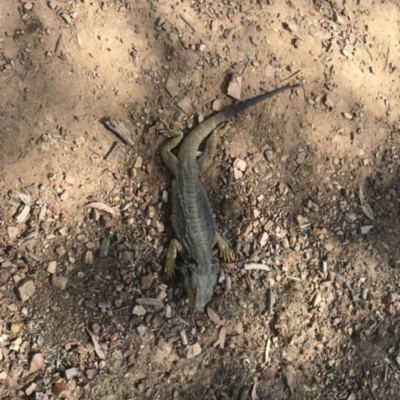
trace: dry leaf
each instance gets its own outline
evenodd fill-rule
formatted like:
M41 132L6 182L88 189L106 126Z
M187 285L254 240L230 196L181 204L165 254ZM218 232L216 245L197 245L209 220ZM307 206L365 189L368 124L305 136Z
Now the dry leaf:
M35 354L34 354L31 360L30 365L29 372L30 374L35 372L38 370L42 369L44 366L44 361L43 354L41 353L37 353Z
M226 320L222 320L218 315L211 307L207 307L207 313L210 320L216 324L221 326L225 325Z
M87 330L87 331L89 334L93 343L95 351L97 355L100 359L105 359L105 355L99 344L95 335L88 329Z
M85 205L85 208L94 208L107 212L112 215L115 216L116 214L115 210L110 206L107 205L107 204L99 202L92 202Z
M365 198L361 186L359 186L359 197L362 210L365 216L369 219L373 221L375 221L373 210L371 206L365 201Z
M219 336L219 344L222 350L223 348L224 350L224 346L226 337L226 327L224 326L220 329Z

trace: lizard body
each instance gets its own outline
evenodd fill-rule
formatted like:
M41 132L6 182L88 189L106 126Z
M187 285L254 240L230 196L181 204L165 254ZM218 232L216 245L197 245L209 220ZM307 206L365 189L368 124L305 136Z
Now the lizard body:
M174 175L171 191L172 223L177 239L172 240L168 249L166 261L166 271L169 276L174 274L176 257L179 253L183 261L181 269L184 280L184 285L189 297L189 304L201 312L207 303L211 300L219 271L219 261L211 255L213 247L217 245L224 261L230 262L234 260L234 253L216 230L216 225L206 193L198 178L212 162L215 153L217 141L226 131L228 126L225 122L242 111L281 92L299 86L297 85L288 85L270 92L254 97L220 112L209 118L196 127L183 140L183 132L175 128L162 130L163 134L170 138L161 151L162 160ZM209 136L205 151L201 157L197 159L198 146ZM180 144L180 148L176 157L171 151Z

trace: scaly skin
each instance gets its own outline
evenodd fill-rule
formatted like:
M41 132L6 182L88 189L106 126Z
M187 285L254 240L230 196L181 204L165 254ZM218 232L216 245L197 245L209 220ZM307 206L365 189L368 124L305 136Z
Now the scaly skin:
M168 249L165 268L168 276L174 275L177 254L183 259L182 268L185 288L188 294L190 305L199 311L203 311L206 304L211 300L217 279L219 268L218 260L212 256L212 248L216 245L224 261L231 262L235 259L233 251L217 232L210 204L203 188L198 179L199 175L204 172L211 163L213 159L218 139L225 133L229 126L226 121L242 111L281 92L299 86L297 85L288 85L268 93L263 94L238 104L211 117L192 130L183 141L183 132L175 128L167 128L161 132L170 139L163 148L161 154L163 161L174 175L171 192L172 210L172 224L178 239L172 240ZM197 152L200 145L210 134L204 154L197 160ZM181 143L177 157L170 152Z

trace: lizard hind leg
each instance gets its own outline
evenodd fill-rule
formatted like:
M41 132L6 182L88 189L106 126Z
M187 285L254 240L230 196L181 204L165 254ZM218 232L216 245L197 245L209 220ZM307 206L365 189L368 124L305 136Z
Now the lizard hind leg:
M167 252L165 267L165 271L166 273L168 278L169 278L175 275L176 263L177 254L182 252L183 248L181 243L176 239L171 240L171 241L169 246Z

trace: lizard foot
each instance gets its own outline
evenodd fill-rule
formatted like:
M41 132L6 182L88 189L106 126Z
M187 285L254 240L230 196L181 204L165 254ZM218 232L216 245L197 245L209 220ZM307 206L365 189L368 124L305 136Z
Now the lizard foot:
M220 255L222 259L226 262L233 262L235 259L235 255L233 250L227 245L226 246L220 249Z
M173 138L181 136L183 136L183 135L182 131L173 124L171 123L169 124L162 120L160 120L160 121L165 128L159 130L160 133L169 138Z
M173 258L169 258L167 257L165 265L165 271L168 279L174 276L176 267L175 264L175 259Z

